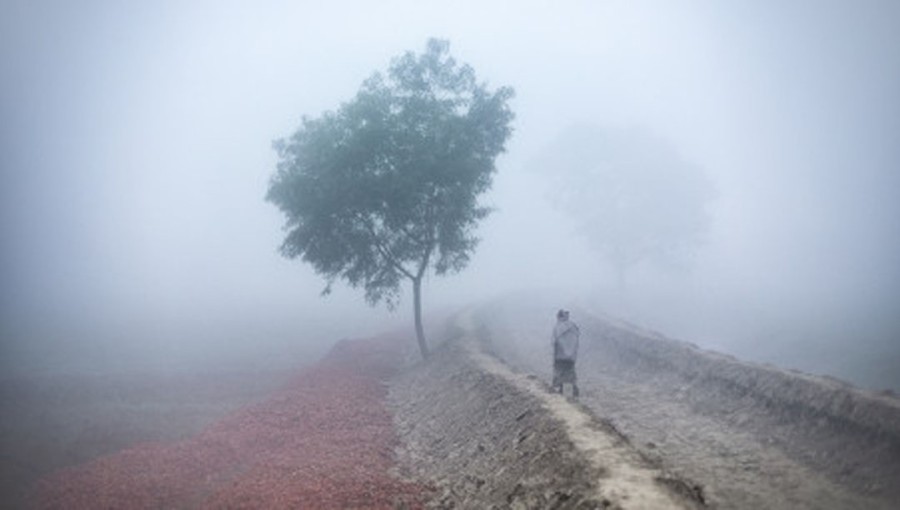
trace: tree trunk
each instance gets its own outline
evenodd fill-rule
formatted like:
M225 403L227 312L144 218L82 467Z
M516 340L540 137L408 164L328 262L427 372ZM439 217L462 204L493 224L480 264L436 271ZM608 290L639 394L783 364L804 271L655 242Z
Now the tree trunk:
M429 354L428 348L426 343L422 321L421 314L421 277L413 279L414 305L414 313L416 334L418 343L423 359L427 359Z

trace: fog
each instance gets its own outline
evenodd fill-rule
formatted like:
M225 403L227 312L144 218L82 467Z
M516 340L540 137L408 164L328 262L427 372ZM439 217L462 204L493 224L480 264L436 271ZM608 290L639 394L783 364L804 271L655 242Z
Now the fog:
M480 227L481 244L468 268L454 277L428 279L424 297L425 311L450 308L513 292L532 292L614 314L699 345L751 359L847 379L864 386L900 388L900 63L900 4L891 1L837 2L489 2L12 2L0 8L2 142L0 308L3 372L175 370L244 365L262 367L309 361L341 337L364 336L389 328L412 328L409 289L396 312L365 305L361 292L338 285L330 296L320 297L325 282L306 265L279 257L283 217L263 198L277 158L270 143L295 131L303 115L315 117L352 98L364 79L406 50L422 51L429 36L450 39L451 53L491 86L514 86L515 131L484 203L497 209ZM552 168L536 168L542 150L570 126L587 122L610 128L638 127L668 141L683 158L702 168L715 188L707 240L687 265L640 264L632 273L627 300L616 295L613 271L546 196Z

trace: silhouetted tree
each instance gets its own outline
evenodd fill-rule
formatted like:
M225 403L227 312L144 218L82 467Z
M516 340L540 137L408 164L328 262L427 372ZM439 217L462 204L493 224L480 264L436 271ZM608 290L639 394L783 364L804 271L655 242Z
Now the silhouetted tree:
M390 308L396 305L402 281L412 282L416 334L423 358L429 354L421 320L421 284L429 268L439 275L463 270L478 242L472 230L491 210L478 204L478 197L491 187L496 157L504 151L514 115L507 104L514 91L505 86L492 91L477 82L472 67L458 64L449 54L449 42L431 39L422 55L408 52L392 61L386 76L376 73L366 80L354 99L315 119L305 118L292 137L274 142L279 160L266 197L286 215L286 237L280 249L287 258L302 258L328 281L323 294L328 294L334 281L341 278L354 287L364 287L366 300L373 305L384 300Z
M706 206L714 196L713 186L701 168L684 160L668 142L640 129L605 129L589 123L570 127L548 146L534 162L534 166L550 171L553 184L549 194L556 207L571 216L592 247L604 257L616 271L620 293L624 293L627 272L635 265L646 260L683 263L688 260L696 248L704 242L710 224Z

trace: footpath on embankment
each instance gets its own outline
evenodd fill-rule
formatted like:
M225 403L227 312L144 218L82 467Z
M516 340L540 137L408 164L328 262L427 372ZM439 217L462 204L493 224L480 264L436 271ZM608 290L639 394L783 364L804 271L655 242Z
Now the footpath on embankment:
M432 336L437 345L428 361L419 360L410 339L387 335L373 339L339 342L322 361L298 374L291 382L265 400L232 413L194 435L178 441L137 444L113 454L57 472L39 481L30 505L40 509L149 508L510 508L647 509L691 508L703 505L691 486L667 474L639 454L624 437L563 396L549 394L543 382L514 372L483 350L468 316L464 313Z
M636 509L711 507L725 509L763 508L792 509L897 508L900 467L900 401L890 395L867 392L832 379L747 363L579 310L583 344L578 367L582 396L578 402L547 392L547 323L554 310L535 302L524 306L500 303L457 315L429 333L433 354L422 362L412 339L396 334L339 343L317 364L306 369L265 401L240 409L191 436L175 442L143 443L55 473L39 481L30 505L41 509L146 508L603 508Z
M614 425L642 455L700 488L708 506L723 509L841 510L849 508L900 509L900 400L888 393L869 391L832 378L748 362L712 351L576 307L571 308L582 333L578 364L580 401L591 413ZM475 319L490 350L508 367L547 382L550 377L548 334L556 308L538 299L499 302L479 308Z
M584 407L558 394L550 394L546 385L531 376L513 372L499 360L485 352L469 314L461 314L448 329L450 337L428 359L393 378L389 398L402 442L399 454L405 475L431 483L438 491L430 505L441 508L575 508L658 509L695 508L705 506L696 487L665 472L634 449L627 439L606 423L594 418Z

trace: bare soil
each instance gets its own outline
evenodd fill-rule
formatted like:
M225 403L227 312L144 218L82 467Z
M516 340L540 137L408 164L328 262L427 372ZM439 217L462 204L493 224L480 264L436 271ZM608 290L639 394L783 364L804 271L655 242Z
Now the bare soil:
M562 508L887 509L900 507L900 403L894 397L865 392L839 381L750 364L606 318L572 310L582 329L582 347L577 367L582 396L577 400L549 393L549 333L555 309L505 302L462 314L431 332L431 341L442 340L427 361L420 361L413 340L392 335L368 340L340 342L321 363L288 377L283 374L256 385L237 376L232 383L202 378L193 382L193 398L182 395L187 383L76 384L71 381L24 385L13 380L1 385L4 505L17 508L30 482L41 477L33 502L40 508L419 508ZM224 402L203 408L204 400Z
M292 377L288 383L262 401L235 411L181 440L140 443L82 464L59 470L39 480L30 502L37 508L54 509L248 508L284 509L307 508L418 508L430 492L425 486L401 480L391 474L397 441L391 416L385 405L386 382L400 366L396 340L384 338L361 341L340 341L322 361Z
M201 373L85 374L53 375L7 378L0 381L0 500L5 508L19 508L25 505L25 497L36 481L56 470L84 463L141 442L174 441L191 436L236 409L260 401L285 383L292 374L288 371L230 371Z
M438 487L439 494L429 505L436 508L636 508L659 509L703 507L702 500L690 485L661 470L657 465L637 452L617 430L593 418L583 407L559 395L550 395L545 384L526 376L514 373L499 360L485 354L465 316L458 318L454 336L435 351L428 361L418 364L392 381L389 399L402 443L399 454L403 474Z
M596 417L611 422L645 456L656 460L664 469L701 486L705 502L716 508L832 509L865 508L898 508L900 501L900 403L889 396L862 391L839 381L745 363L609 319L573 310L573 317L582 328L582 345L577 369L582 402ZM482 310L478 320L495 353L516 369L547 381L550 376L550 331L555 310L509 304Z

